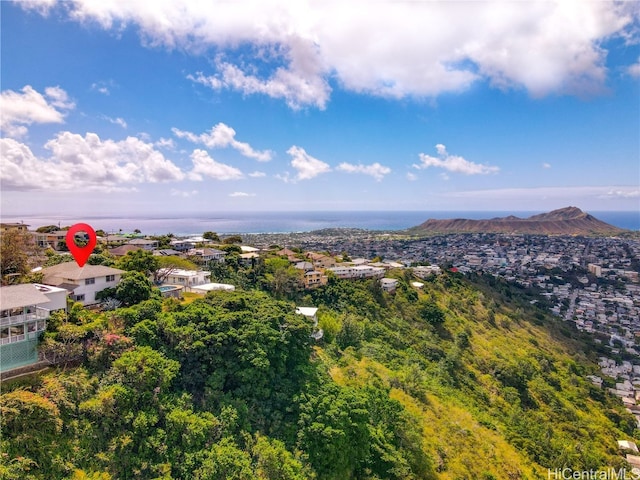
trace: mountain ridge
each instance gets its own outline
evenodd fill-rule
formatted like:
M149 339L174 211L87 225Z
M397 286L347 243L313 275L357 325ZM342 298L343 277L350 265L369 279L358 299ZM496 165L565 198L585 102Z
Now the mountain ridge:
M511 215L506 217L499 217L483 220L475 220L458 218L441 220L435 219L430 219L417 226L410 228L409 231L417 233L495 233L518 234L567 235L614 235L627 231L602 221L574 206L570 206L535 215L526 218L522 218Z

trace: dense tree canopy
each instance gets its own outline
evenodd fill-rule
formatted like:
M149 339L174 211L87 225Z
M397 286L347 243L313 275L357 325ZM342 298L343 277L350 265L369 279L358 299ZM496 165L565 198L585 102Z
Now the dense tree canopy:
M583 338L566 334L560 326L511 293L509 306L487 285L473 286L463 279L445 274L418 292L410 287L411 276L390 272L400 280L395 294L384 293L373 280L351 281L335 279L311 292L276 289L278 272L288 272L289 266L276 257L250 267L224 265L225 273L246 287L233 292L213 292L202 298L179 301L154 295L146 275L148 255L138 254L123 261L131 267L119 287L125 305L112 311L92 312L74 304L68 315L53 315L41 349L58 369L4 385L0 397L0 477L10 479L284 479L510 479L543 478L549 465L583 470L624 466L624 459L618 452L615 439L639 437L631 415L583 377L596 367L584 353L592 350ZM296 304L319 306L319 322L327 332L321 341L311 339L312 321L295 313Z

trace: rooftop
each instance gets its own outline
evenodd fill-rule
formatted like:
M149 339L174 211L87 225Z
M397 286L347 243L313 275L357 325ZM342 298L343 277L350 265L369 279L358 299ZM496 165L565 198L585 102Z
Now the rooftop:
M0 305L3 310L8 310L33 305L41 304L49 302L50 300L38 287L40 285L32 284L19 284L21 285L16 285L0 287Z

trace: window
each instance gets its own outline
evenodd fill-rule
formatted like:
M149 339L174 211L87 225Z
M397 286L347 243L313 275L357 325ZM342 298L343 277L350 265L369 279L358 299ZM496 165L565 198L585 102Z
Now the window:
M83 294L79 295L76 295L75 298L76 301L83 302L85 299L85 295Z
M85 285L88 285L95 284L95 278L89 278L85 279Z
M115 281L115 275L107 275L106 278L106 282L111 282Z

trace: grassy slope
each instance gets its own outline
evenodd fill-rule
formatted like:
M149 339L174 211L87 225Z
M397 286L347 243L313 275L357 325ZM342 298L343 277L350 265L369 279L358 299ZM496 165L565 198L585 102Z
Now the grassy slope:
M360 386L370 383L383 384L391 389L390 395L401 403L422 425L425 449L433 459L440 479L546 478L548 469L568 467L578 470L622 466L622 458L617 450L616 439L630 437L616 426L617 420L627 421L620 406L590 384L583 376L597 369L586 353L590 347L584 340L561 323L514 301L509 305L490 289L481 290L463 281L444 278L427 284L419 299L433 301L445 312L446 321L436 328L418 319L411 307L396 299L388 302L381 318L369 321L367 338L358 349L350 348L339 354L332 348L318 349L318 354L326 364L330 375L338 384Z

